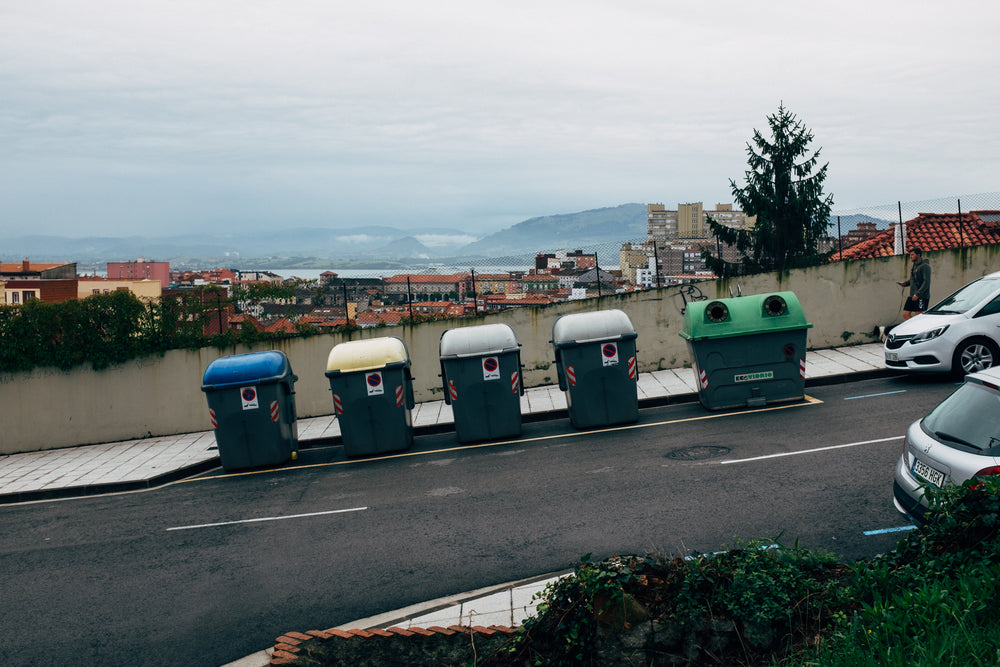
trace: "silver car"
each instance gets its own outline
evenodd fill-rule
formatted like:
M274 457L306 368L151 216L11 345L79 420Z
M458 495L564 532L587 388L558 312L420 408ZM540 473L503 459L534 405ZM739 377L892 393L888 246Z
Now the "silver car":
M1000 475L1000 368L967 375L964 383L922 419L910 425L905 436L904 451L896 466L893 486L895 507L918 524L922 522L928 504L923 494L926 488L960 484L976 476Z
M884 354L886 366L895 370L953 372L956 376L978 371L1000 364L1000 271L983 277L966 285L926 311L893 328L884 343Z

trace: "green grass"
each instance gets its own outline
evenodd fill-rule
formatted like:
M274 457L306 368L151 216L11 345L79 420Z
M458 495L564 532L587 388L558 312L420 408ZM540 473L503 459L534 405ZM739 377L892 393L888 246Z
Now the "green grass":
M695 554L686 558L658 556L615 557L595 563L585 556L573 575L555 582L541 593L536 616L523 624L513 642L477 665L597 665L607 663L616 650L614 664L767 665L798 667L1000 665L1000 634L997 616L1000 605L1000 479L993 477L946 489L928 491L932 506L924 526L908 534L889 554L849 564L838 563L832 555L779 544L777 540L752 541L713 555Z

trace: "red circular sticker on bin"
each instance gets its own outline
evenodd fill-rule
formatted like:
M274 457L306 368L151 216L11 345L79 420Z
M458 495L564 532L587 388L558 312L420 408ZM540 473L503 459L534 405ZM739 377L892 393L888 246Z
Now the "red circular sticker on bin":
M245 401L249 402L254 401L256 397L256 393L254 387L247 387L242 390L242 396Z
M608 343L603 346L602 351L604 356L609 357L613 357L617 355L617 346L613 343Z
M377 373L373 373L367 376L367 381L370 386L374 387L378 387L382 381L381 374Z
M489 372L493 372L497 370L498 366L498 360L494 357L487 357L483 362L483 369Z

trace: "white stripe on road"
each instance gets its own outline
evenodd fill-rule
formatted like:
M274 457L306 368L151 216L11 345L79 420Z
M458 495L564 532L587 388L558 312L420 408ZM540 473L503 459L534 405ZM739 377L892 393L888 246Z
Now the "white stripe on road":
M879 393L859 396L855 396L845 397L844 400L852 400L884 396L889 395L895 394L906 393L907 390L898 390L896 391L885 392Z
M767 459L820 452L843 448L894 441L902 439L905 436L896 436L892 437L858 442L857 442L798 451L779 453L749 458L743 459L727 460L719 462L723 464L742 463Z
M274 517L270 517L205 524L184 526L167 528L167 531L187 530L194 529L243 524L250 523L274 521L311 517L368 510L367 506L357 508L345 509L302 514Z
M911 531L916 529L916 526L912 525L908 525L904 526L866 531L862 532L866 536L871 536L891 533Z

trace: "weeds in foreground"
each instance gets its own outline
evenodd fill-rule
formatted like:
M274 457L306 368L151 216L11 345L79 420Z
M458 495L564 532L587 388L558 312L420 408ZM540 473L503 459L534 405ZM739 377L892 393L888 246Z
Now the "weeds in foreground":
M831 555L782 545L777 539L744 543L715 555L695 554L686 558L619 556L595 563L586 555L572 575L550 584L541 594L536 616L525 622L508 646L477 664L502 665L702 664L787 665L806 667L862 665L1000 665L1000 634L995 631L995 611L1000 605L1000 479L992 477L929 493L932 506L924 526L906 536L891 553L866 561L840 565Z

